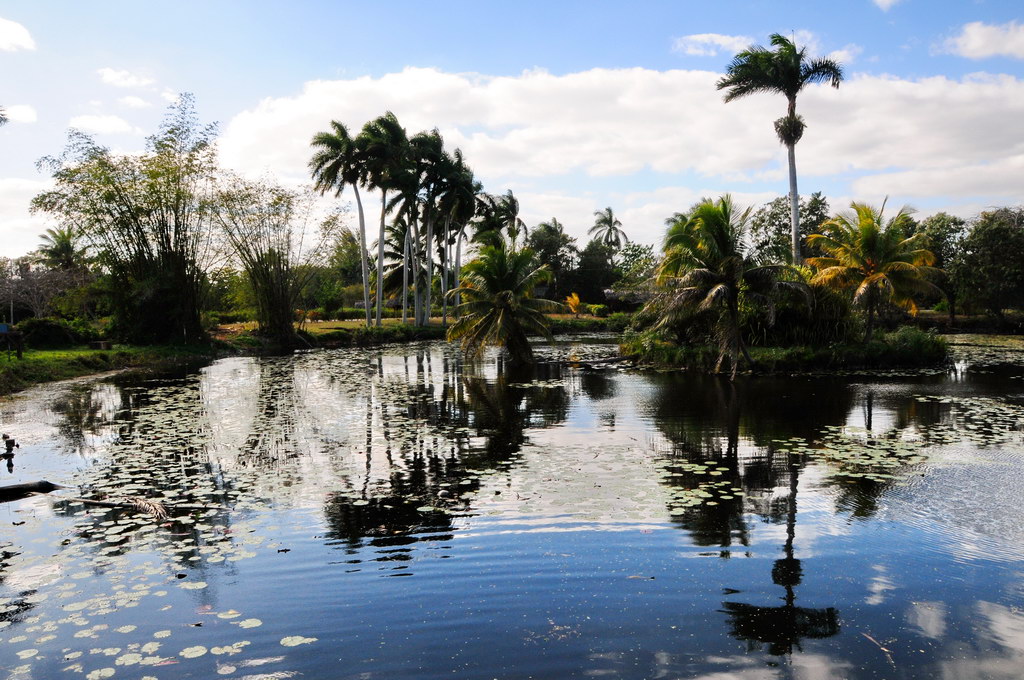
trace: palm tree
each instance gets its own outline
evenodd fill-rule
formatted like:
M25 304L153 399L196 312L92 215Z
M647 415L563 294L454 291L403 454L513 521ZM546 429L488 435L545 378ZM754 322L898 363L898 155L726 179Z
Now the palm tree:
M613 213L612 208L608 207L603 210L596 211L594 215L596 218L595 224L588 230L588 235L594 235L605 245L611 247L617 251L622 247L623 243L628 243L628 239L622 229L622 225L621 221L617 219Z
M834 289L854 289L854 302L863 306L867 313L865 343L871 339L876 311L880 303L891 302L915 313L917 309L913 296L925 292L937 292L938 288L926 280L940 272L930 266L936 261L933 253L923 247L926 237L922 232L907 238L908 228L911 224L910 211L906 206L886 222L883 217L884 201L881 210L867 204L852 202L850 212L835 217L822 224L823 233L808 236L808 244L826 253L828 257L808 258L808 264L818 270L810 283Z
M787 115L775 121L775 129L781 143L787 147L788 155L791 213L792 258L795 265L801 263L799 233L799 196L797 188L795 157L795 146L802 136L805 128L804 120L796 112L796 97L806 84L827 82L837 89L843 78L842 66L836 61L826 58L807 59L805 47L797 48L793 41L779 34L772 34L769 41L776 49L771 51L757 44L737 54L727 68L727 74L716 83L719 90L726 89L725 102L759 92L778 93L786 96L788 103Z
M532 362L533 354L527 334L537 334L553 340L544 313L561 310L562 306L557 302L533 297L533 289L548 278L549 274L545 267L536 265L532 251L527 248L517 250L504 243L482 247L478 257L465 265L465 273L457 292L463 296L463 302L458 306L459 318L448 330L447 337L449 341L460 339L467 354L480 355L487 346L501 346L507 350L511 364L522 364Z
M359 189L359 185L365 182L365 169L362 163L357 145L345 126L333 119L330 123L331 131L317 133L312 140L311 145L315 151L309 165L316 190L323 194L334 188L336 197L340 195L346 185L351 186L355 195L359 221L360 255L366 325L371 326L371 311L369 295L370 285L365 220Z
M784 281L779 278L789 267L785 265L761 263L748 252L747 235L750 208L739 212L728 193L715 202L708 200L696 206L680 228L670 235L665 261L675 268L666 272L664 264L658 278L671 287L655 304L661 308L658 326L667 327L688 319L699 312L716 312L715 330L720 350L714 371L720 371L725 358L730 358L732 378L736 375L741 354L749 365L753 364L741 334L739 308L741 296L767 304L770 316L773 310L770 295L781 288L789 288L807 294L806 285L797 281Z
M442 275L441 279L442 323L447 324L448 306L448 292L453 259L452 250L453 244L455 248L454 258L456 271L455 280L459 278L458 272L461 254L461 243L465 226L474 216L477 204L476 197L478 186L474 179L472 171L466 164L461 150L455 149L452 156L452 162L448 165L442 194L439 199L439 212L444 220L444 228L442 236Z
M408 139L406 133L393 113L389 111L383 115L365 124L356 142L366 170L366 183L368 187L381 192L381 210L377 257L376 326L382 325L384 252L386 221L386 215L388 211L387 194L390 189L401 185L401 174L408 171Z
M71 227L48 228L41 238L41 242L37 250L39 262L49 268L66 272L83 271L86 266L86 256L87 248L79 246L81 234Z

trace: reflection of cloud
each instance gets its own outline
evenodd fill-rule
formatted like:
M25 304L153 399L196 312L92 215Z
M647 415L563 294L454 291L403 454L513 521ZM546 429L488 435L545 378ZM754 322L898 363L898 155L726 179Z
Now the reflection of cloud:
M849 677L851 671L854 667L851 662L843 660L835 660L825 655L817 654L796 654L791 657L794 679L799 680L837 680Z
M989 630L993 639L1006 649L1019 653L1024 653L1024 614L1004 606L979 600L977 604L978 611L987 621Z
M945 634L946 626L947 609L944 602L913 602L907 613L907 622L918 629L922 635L934 639L939 639Z
M886 574L886 568L882 565L873 565L872 569L876 572L876 576L872 578L868 585L868 589L871 594L866 598L865 603L869 605L875 605L882 604L885 600L885 593L896 588L892 581Z

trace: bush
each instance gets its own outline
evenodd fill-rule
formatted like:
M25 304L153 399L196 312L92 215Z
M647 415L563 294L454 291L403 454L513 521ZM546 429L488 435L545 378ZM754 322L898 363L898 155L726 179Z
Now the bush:
M66 348L87 343L99 337L95 330L86 322L82 320L75 320L71 321L53 318L29 318L17 324L15 328L23 333L25 343L29 348L47 349Z
M603 318L608 316L609 310L608 305L602 304L588 304L587 306L588 312L592 315L596 317Z
M621 333L625 331L631 324L633 320L633 314L622 312L616 312L609 315L606 320L606 324L609 331Z

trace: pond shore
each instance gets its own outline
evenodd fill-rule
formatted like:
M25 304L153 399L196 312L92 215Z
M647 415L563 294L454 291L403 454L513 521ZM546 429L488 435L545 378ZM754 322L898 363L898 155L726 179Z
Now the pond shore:
M155 367L233 354L253 354L272 350L245 325L236 324L218 329L211 344L194 346L141 346L117 345L111 351L80 348L54 350L28 350L23 361L13 358L0 360L0 398L37 384L127 368ZM882 336L870 343L837 344L821 347L753 347L749 349L758 373L793 372L813 372L875 368L914 368L940 365L947 361L946 342L933 333L925 333L908 327ZM439 324L419 328L387 319L385 326L367 328L359 322L318 322L305 325L304 334L312 348L372 347L386 344L445 339L446 328ZM663 342L650 342L639 336L625 335L622 340L622 353L641 365L695 371L711 372L717 359L717 349L710 346L682 347ZM552 319L551 330L555 335L586 332L622 332L624 325L621 318L574 317L560 315Z

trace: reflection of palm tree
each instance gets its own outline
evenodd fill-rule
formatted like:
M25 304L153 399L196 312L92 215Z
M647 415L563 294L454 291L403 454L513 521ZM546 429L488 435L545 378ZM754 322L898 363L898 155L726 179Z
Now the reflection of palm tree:
M796 606L795 588L802 581L802 566L800 560L794 557L794 552L799 466L791 461L789 492L787 500L786 539L784 546L784 557L775 561L772 571L772 582L785 588L784 606L767 607L735 602L723 602L724 611L730 618L730 634L751 644L763 643L768 645L768 652L773 655L790 655L794 648L800 649L800 640L808 638L816 639L834 636L839 633L839 618L837 610L832 607L817 609Z

